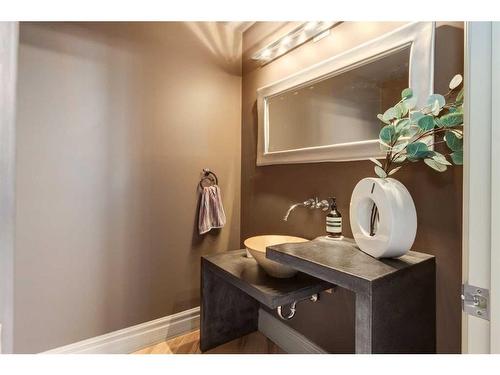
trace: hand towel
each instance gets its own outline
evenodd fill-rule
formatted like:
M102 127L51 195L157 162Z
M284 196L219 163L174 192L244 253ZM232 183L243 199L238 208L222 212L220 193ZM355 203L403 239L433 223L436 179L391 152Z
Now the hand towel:
M220 189L216 184L211 186L203 187L200 204L198 223L199 234L204 234L214 228L222 228L226 223L226 217L223 206Z

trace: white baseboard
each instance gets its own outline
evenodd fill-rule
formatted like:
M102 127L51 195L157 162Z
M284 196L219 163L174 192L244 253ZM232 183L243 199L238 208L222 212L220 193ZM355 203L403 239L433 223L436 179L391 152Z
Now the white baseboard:
M286 352L292 354L323 354L327 352L309 340L304 336L292 328L285 324L263 309L259 309L258 330L282 349Z
M193 331L199 327L200 308L198 307L192 309L133 326L120 330L47 351L42 354L128 354L148 346L154 345L167 339Z
M200 309L197 307L192 309L113 332L43 352L42 354L127 354L158 343L170 338L184 334L199 328ZM288 353L297 354L308 354L327 353L325 351L292 328L288 326L261 308L259 312L258 330Z

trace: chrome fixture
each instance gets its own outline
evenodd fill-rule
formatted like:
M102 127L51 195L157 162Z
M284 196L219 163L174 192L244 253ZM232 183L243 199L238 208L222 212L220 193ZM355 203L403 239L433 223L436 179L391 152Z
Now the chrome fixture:
M282 306L278 306L277 309L277 313L279 317L283 320L289 320L293 318L296 312L296 306L298 302L299 301L294 301L291 305L290 303L289 312L287 316L283 315ZM317 302L319 299L319 294L315 294L310 297L306 299L309 300L313 302Z
M312 39L316 42L326 36L328 31L334 26L341 22L325 21L314 21L310 22L305 22L285 35L274 41L253 55L251 59L259 61L263 65L285 54Z
M300 206L307 207L311 209L321 209L322 211L326 211L328 210L330 206L328 201L326 200L319 200L318 197L314 197L316 198L311 198L301 203L297 203L290 206L285 215L283 219L285 221L287 221L290 214L294 209Z
M293 318L296 312L296 307L297 301L295 301L290 305L289 310L289 314L285 316L283 315L282 310L282 306L278 306L277 309L277 313L279 317L283 320L289 320Z

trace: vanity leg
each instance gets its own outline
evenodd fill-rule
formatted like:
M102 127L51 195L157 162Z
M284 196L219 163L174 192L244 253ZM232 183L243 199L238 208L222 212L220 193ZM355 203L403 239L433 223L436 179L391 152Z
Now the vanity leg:
M356 294L356 353L401 353L410 354L414 353L423 354L436 352L436 295L435 272L435 260L433 258L412 267L402 270L393 276L382 278L373 282L370 292L366 294Z
M230 341L241 337L258 329L258 312L260 303L234 286L224 281L212 268L209 263L202 258L201 262L201 310L200 333L200 349L203 352Z
M395 275L387 277L373 283L372 287L373 329L373 344L372 348L374 353L384 353L427 354L436 353L436 288L435 257L406 269L402 270Z
M356 293L355 302L355 354L368 354L372 353L372 300L369 294Z

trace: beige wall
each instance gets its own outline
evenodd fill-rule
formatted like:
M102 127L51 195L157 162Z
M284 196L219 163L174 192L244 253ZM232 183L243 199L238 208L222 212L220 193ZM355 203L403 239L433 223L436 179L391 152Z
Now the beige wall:
M221 23L177 23L31 24L21 23L20 36L17 129L17 213L15 283L15 352L38 352L199 306L199 262L202 254L238 248L240 237L240 168L241 62L238 58L242 40ZM199 176L203 167L212 168L219 176L228 222L220 232L198 237L196 226Z
M324 213L300 209L294 210L287 223L282 220L283 215L290 204L315 196L324 198L335 195L344 219L344 234L351 236L349 225L349 201L354 186L362 178L374 175L373 165L370 161L280 165L256 167L257 118L256 113L256 90L325 59L399 27L402 23L345 22L334 28L329 36L315 43L308 43L263 67L251 61L250 56L256 51L287 30L293 27L294 23L258 23L244 33L243 42L242 133L242 205L241 234L242 240L250 236L268 233L290 234L311 238L324 234ZM437 255L437 347L440 353L460 353L460 318L462 187L462 167L455 167L442 174L436 173L422 163L403 168L396 177L407 186L416 204L418 219L418 229L414 250ZM319 303L304 303L299 305L297 316L289 323L329 351L337 353L350 353L354 351L354 296L350 292L340 289L333 295L323 294ZM446 92L449 79L463 68L463 31L459 23L451 26L440 24L436 36L436 73L435 92Z

